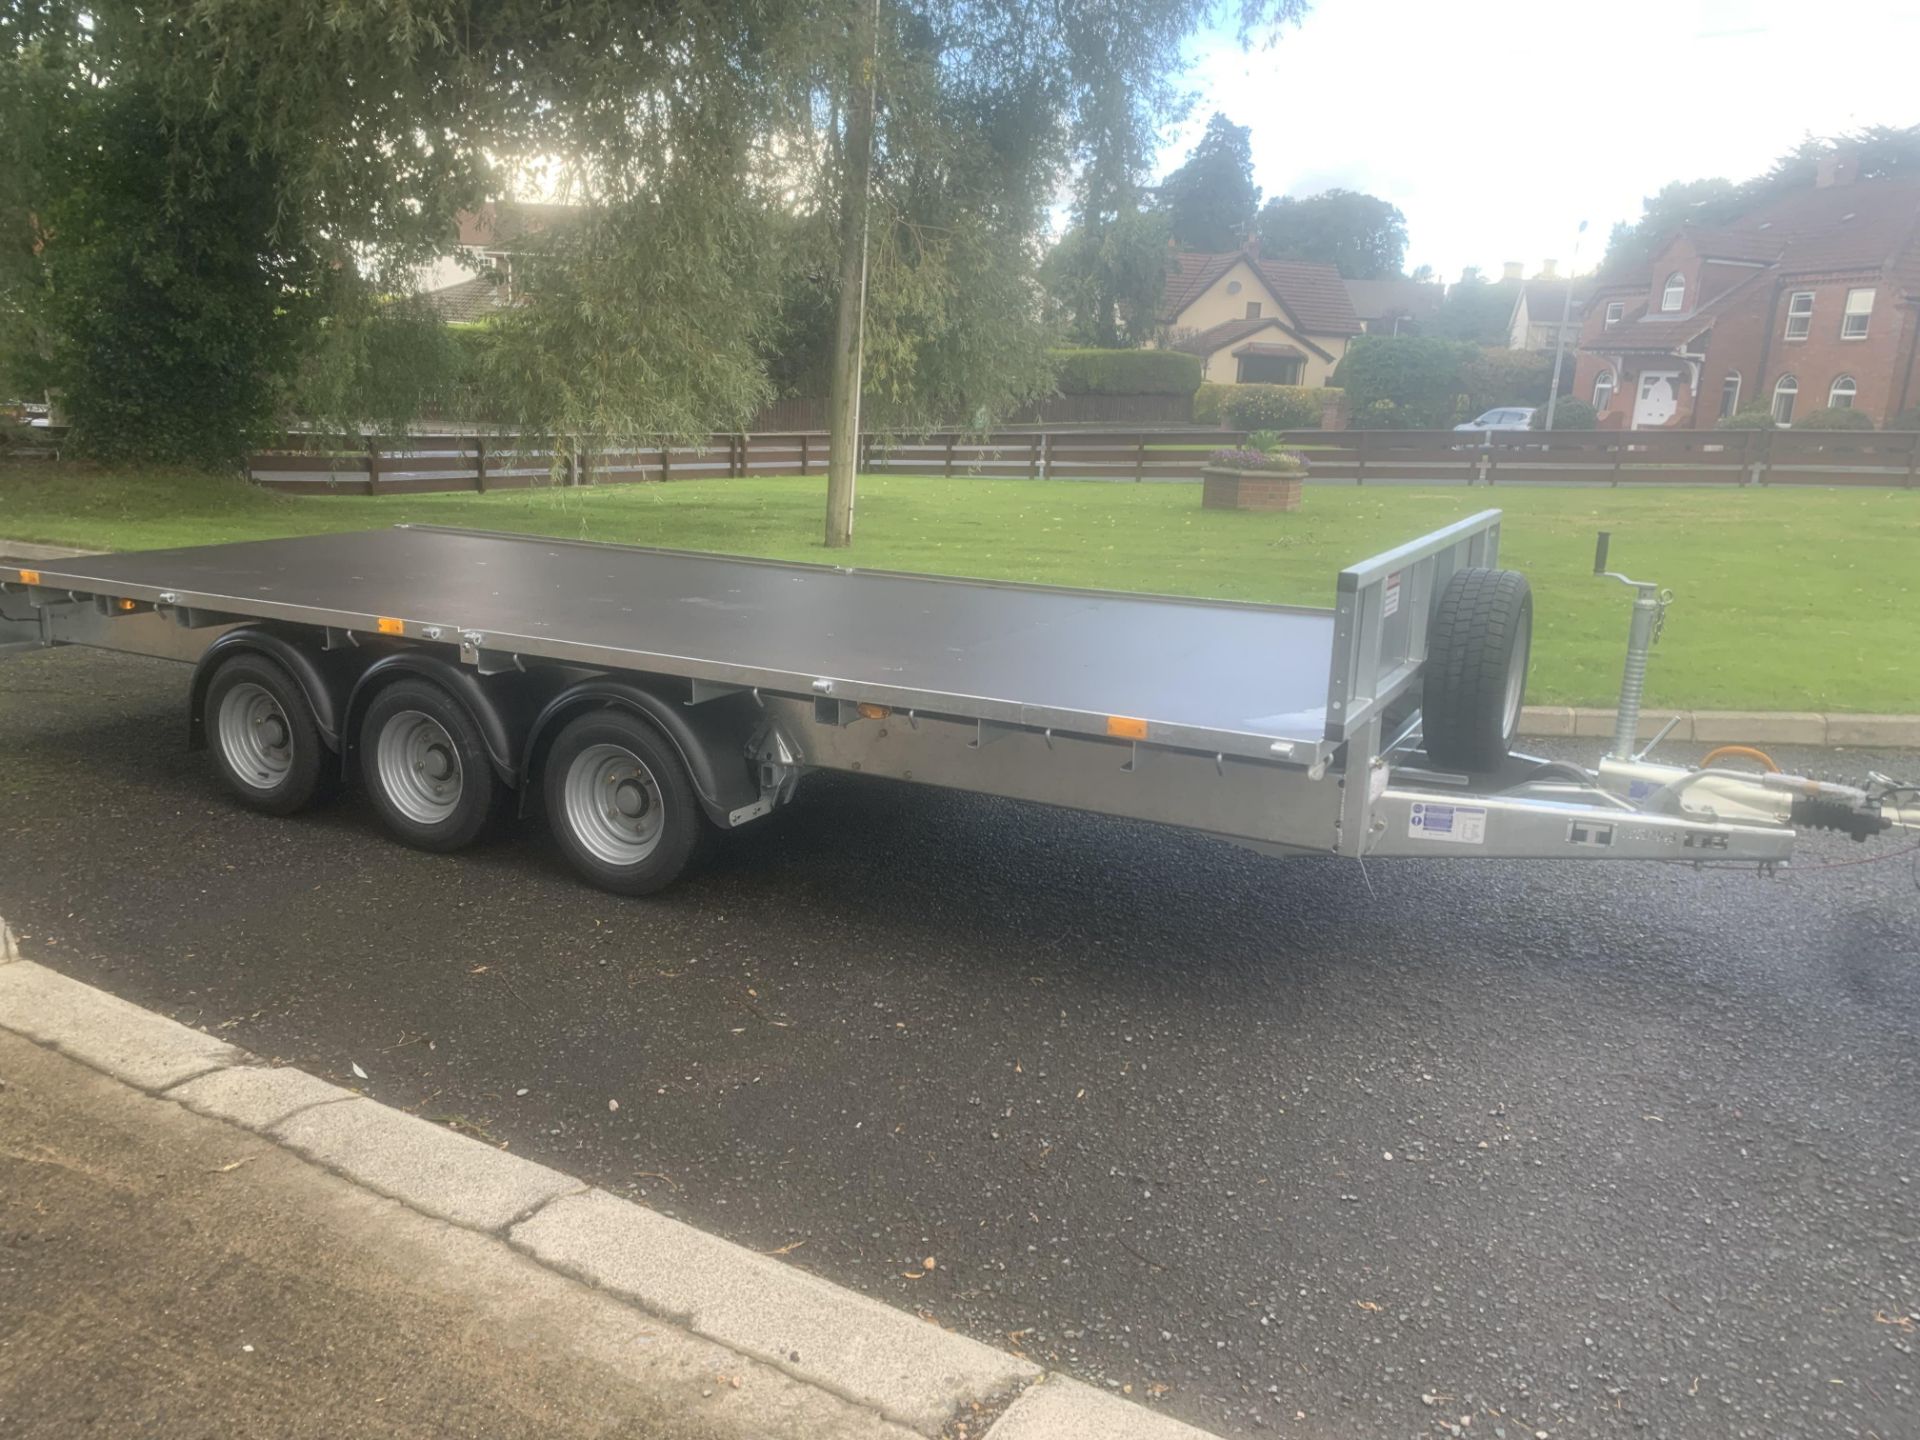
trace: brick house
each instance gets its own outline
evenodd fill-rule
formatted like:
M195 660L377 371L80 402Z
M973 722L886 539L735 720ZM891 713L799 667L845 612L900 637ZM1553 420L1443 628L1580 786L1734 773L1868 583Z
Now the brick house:
M514 257L540 236L578 216L578 207L561 204L505 201L484 203L478 210L457 212L453 246L422 271L417 281L424 300L448 323L477 321L514 302Z
M1200 357L1207 382L1231 384L1258 383L1316 386L1327 384L1350 339L1363 331L1344 282L1335 267L1308 262L1263 260L1255 246L1225 253L1180 252L1172 256L1159 316L1160 343Z
M1709 429L1739 409L1765 403L1782 426L1825 406L1862 409L1878 426L1920 402L1915 350L1920 349L1920 178L1852 182L1844 155L1825 163L1815 186L1777 196L1723 227L1684 226L1669 238L1643 272L1604 279L1588 302L1572 393L1595 404L1601 428Z

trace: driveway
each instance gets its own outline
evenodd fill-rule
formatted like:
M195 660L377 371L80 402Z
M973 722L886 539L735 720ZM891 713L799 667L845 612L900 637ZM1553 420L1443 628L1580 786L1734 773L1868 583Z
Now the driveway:
M0 907L39 959L136 1001L462 1128L886 1300L1230 1434L1326 1435L1470 1435L1897 1436L1913 1434L1920 1382L1920 897L1912 859L1758 879L1745 873L1599 865L1279 862L1177 832L927 790L816 776L793 811L733 842L709 871L656 901L619 901L575 883L534 827L455 860L393 846L358 798L292 823L237 810L181 745L184 668L67 651L0 668ZM1885 853L1824 836L1805 848L1816 865ZM1858 774L1867 757L1801 754L1796 765Z

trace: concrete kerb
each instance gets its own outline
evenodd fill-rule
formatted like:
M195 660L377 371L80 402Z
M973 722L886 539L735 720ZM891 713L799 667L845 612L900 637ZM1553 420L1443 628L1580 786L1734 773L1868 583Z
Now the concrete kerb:
M930 1438L977 1405L1013 1402L986 1433L986 1440L1206 1440L1206 1433L1041 1369L1030 1362L950 1331L537 1165L292 1068L269 1066L250 1053L24 959L10 930L0 919L0 1026L166 1101L253 1132L413 1211L475 1233L700 1336Z
M1651 740L1670 719L1676 722L1666 738L1681 742L1772 744L1878 749L1920 749L1920 715L1741 711L1684 711L1648 709L1642 712L1637 732L1642 740ZM1527 738L1564 737L1606 738L1613 734L1615 711L1590 707L1528 706L1522 712L1518 734Z

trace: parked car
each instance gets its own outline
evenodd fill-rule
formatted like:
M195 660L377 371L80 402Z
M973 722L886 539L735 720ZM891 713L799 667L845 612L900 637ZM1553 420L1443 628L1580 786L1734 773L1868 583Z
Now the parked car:
M1535 411L1535 407L1503 407L1488 410L1474 419L1455 426L1456 432L1528 431Z

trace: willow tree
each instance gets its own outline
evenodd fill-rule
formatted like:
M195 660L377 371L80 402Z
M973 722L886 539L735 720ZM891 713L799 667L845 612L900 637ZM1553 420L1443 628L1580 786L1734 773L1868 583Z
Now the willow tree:
M1174 107L1183 42L1221 8L1201 0L102 0L86 7L87 85L138 86L155 99L163 133L231 146L277 179L271 246L318 258L316 320L306 364L362 365L365 327L395 323L407 313L388 300L451 233L455 213L536 182L582 206L580 221L516 269L516 304L496 324L486 348L502 419L556 436L692 435L741 425L771 392L771 376L812 370L823 381L842 363L841 401L865 400L873 420L897 428L962 418L981 426L1049 387L1036 276L1045 213L1072 174L1137 172ZM12 23L0 56L23 56L82 12L29 0L0 0ZM851 535L854 403L835 426L835 542ZM1244 37L1258 34L1298 11L1298 0L1247 0L1229 10Z

